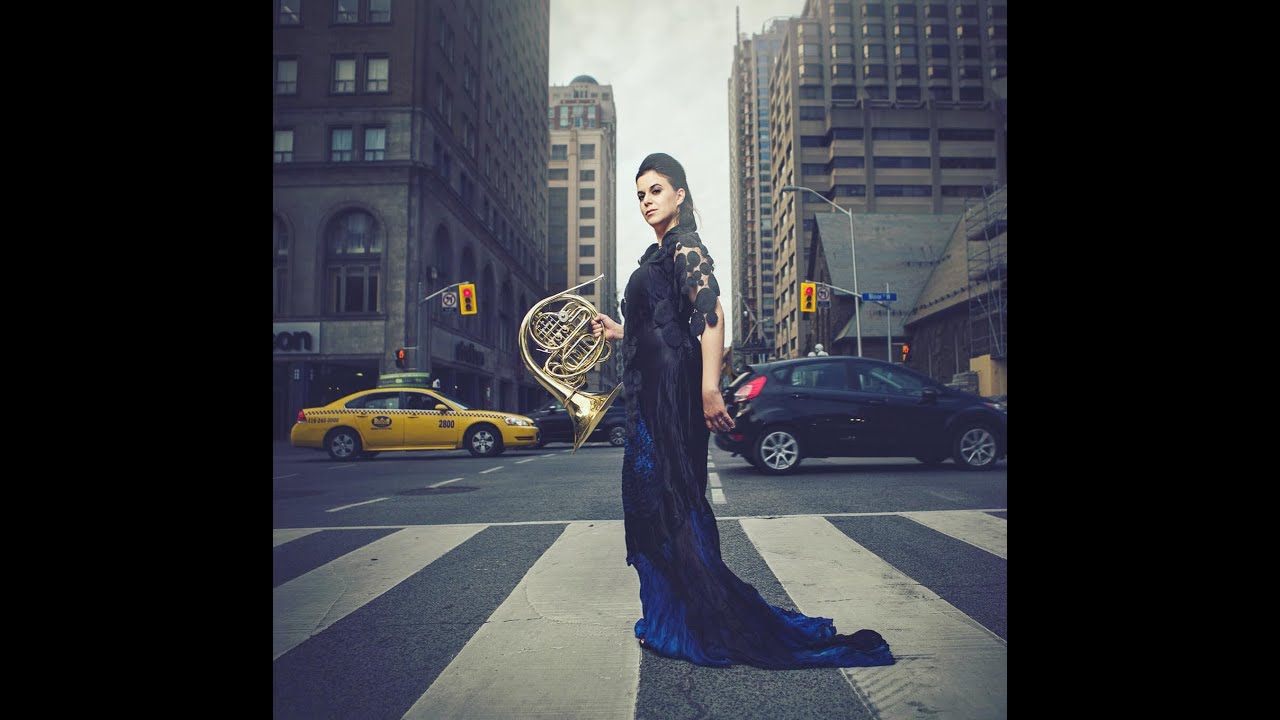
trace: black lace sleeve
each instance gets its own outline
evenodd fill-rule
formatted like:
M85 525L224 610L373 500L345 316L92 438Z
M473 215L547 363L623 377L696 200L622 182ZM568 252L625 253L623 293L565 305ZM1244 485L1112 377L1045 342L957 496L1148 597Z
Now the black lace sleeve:
M696 337L702 334L706 326L715 327L719 320L715 311L720 290L714 274L714 263L707 250L696 233L691 233L681 238L681 243L676 245L675 264L677 282L692 305L690 312L690 330L692 335Z

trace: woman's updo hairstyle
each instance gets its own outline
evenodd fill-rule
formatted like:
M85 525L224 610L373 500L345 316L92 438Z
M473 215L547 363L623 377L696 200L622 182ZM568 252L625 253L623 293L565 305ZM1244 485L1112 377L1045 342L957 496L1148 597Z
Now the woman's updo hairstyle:
M694 202L687 181L684 169L680 163L670 155L663 153L654 153L647 156L642 162L636 176L637 180L648 171L653 170L666 178L669 182L673 192L679 189L685 189L686 196L679 208L678 224L688 231L696 231L697 227Z

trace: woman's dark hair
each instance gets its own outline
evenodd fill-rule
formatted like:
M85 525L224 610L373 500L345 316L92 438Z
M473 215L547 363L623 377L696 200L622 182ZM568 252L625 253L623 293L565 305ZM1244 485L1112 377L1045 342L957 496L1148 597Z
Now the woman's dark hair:
M689 231L694 231L698 228L695 216L696 209L683 167L676 159L666 153L654 153L647 156L642 162L636 176L637 180L648 171L653 170L666 178L670 183L673 192L679 189L685 189L686 196L679 208L678 224Z

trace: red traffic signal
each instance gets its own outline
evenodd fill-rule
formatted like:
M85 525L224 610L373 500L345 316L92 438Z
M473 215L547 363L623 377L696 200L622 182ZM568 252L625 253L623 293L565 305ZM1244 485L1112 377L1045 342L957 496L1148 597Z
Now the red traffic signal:
M902 362L907 362L910 357L910 346L905 343L902 346Z
M405 348L400 348L395 351L395 363L397 368L404 369L407 367L407 352Z

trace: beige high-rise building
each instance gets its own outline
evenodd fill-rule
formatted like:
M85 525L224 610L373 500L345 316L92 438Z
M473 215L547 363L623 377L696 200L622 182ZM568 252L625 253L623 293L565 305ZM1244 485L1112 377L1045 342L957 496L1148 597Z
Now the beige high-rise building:
M616 275L618 270L616 239L616 114L611 85L600 85L592 76L580 75L567 85L550 87L547 118L550 131L550 157L548 171L548 295L588 281L603 273L604 278L575 292L621 323ZM586 389L590 392L610 390L620 382L620 356L615 354L612 361L606 361L588 373Z
M992 83L1003 85L1007 62L1007 0L912 0L893 2L834 2L830 0L806 0L801 17L786 19L780 47L769 71L768 127L771 156L760 186L772 188L773 273L775 331L773 352L776 357L801 357L811 350L815 334L798 306L799 285L810 267L809 249L817 212L840 212L829 203L859 214L928 214L961 217L967 202L1006 182L1006 130L1001 102ZM864 277L862 291L884 289ZM783 190L788 186L812 189L822 198L804 190ZM769 254L761 248L761 265Z

